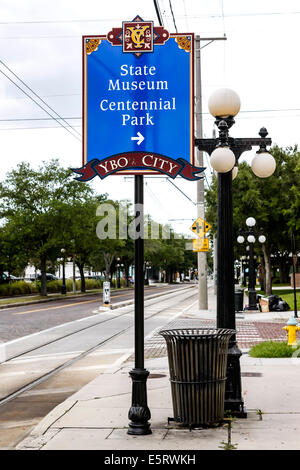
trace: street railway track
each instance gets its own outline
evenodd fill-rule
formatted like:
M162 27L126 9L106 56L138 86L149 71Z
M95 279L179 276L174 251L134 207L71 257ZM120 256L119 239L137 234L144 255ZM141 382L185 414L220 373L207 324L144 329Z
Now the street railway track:
M58 337L52 340L46 342L41 345L35 347L22 352L22 353L11 356L5 360L5 364L6 363L19 357L25 354L29 353L60 340L68 337L80 332L98 325L102 323L106 323L107 321L111 321L114 318L109 318L92 324L75 331L66 334ZM183 289L178 289L178 291L170 291L172 292L167 291L162 293L161 289L156 293L160 295L158 301L160 301L160 298L173 293L175 295L187 289L185 288ZM151 293L149 295L145 295L145 301L152 300ZM49 307L45 310L49 310L58 308L62 308L61 306L57 307ZM118 297L126 296L129 294L120 294L113 297ZM57 325L49 329L55 329L64 325ZM24 313L33 313L38 310L31 310ZM75 306L82 303L86 303L87 301L77 302ZM73 306L73 303L68 305L63 305L63 309L64 308L69 306ZM118 315L119 316L113 317L116 318L123 316L123 312ZM89 317L79 319L83 320ZM0 362L0 366L4 361ZM73 323L71 321L67 323Z
M105 339L93 346L82 352L76 356L60 365L54 368L37 378L4 397L0 399L0 407L17 398L25 392L41 384L54 375L78 361L91 353L110 341L126 332L134 327L131 323L130 325ZM121 317L125 312L120 313L120 314L108 319L95 323L45 343L30 350L22 353L10 358L2 364L6 364L31 352L36 351L48 345L62 340L68 337L77 335L83 331L97 326L101 324L114 321ZM146 321L160 314L164 311L168 310L173 307L169 305L156 312L145 317L145 321ZM185 301L197 295L197 291L193 289L191 295L182 299ZM173 297L177 297L177 295L181 294L183 290L178 290L178 292L173 292ZM151 305L161 301L161 297L159 297L156 302L152 302ZM133 312L135 308L133 308L126 313L128 314Z

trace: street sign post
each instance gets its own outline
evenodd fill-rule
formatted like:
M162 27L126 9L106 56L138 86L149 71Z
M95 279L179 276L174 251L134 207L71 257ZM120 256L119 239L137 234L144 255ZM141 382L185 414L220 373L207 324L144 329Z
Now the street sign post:
M190 230L198 236L198 238L193 240L193 251L198 252L208 252L209 250L209 241L205 236L206 233L210 230L211 226L211 225L207 223L203 218L198 217L196 221L194 222L190 228Z
M209 240L206 238L199 238L197 239L193 239L193 251L198 252L209 252Z
M106 281L107 282L103 282L103 303L106 304L110 304L110 282Z
M194 222L190 228L199 238L203 238L207 232L211 229L211 225L206 222L205 220L199 217L198 217L196 221Z
M172 178L179 175L188 180L195 181L203 177L197 174L204 172L204 168L194 166L194 35L190 33L181 33L171 34L161 26L157 27L150 21L144 21L138 16L131 21L124 21L121 27L113 28L106 36L83 36L83 167L72 170L77 174L77 181L88 181L97 176L103 179L110 175L135 174L134 208L136 217L143 221L143 174L164 174ZM128 415L130 420L128 434L143 435L151 433L149 420L151 416L147 403L147 393L146 384L149 373L144 367L144 252L143 223L138 224L139 232L135 239L135 367L129 372L132 379L132 404Z
M202 178L196 175L205 169L194 167L194 35L190 33L170 33L161 26L155 27L152 21L143 21L138 15L132 22L123 22L122 28L114 28L105 36L83 36L83 167L74 171L81 175L78 180L87 181L97 175L102 179L112 174L166 174L172 178L180 175L189 180L196 180Z
M107 36L83 37L83 78L84 121L83 134L84 141L83 164L95 159L101 161L113 156L119 157L106 169L116 173L128 169L149 172L149 168L154 167L155 171L171 169L161 159L165 156L175 159L180 158L194 165L194 116L193 35L170 34L162 27L155 28L152 22L143 22L138 16L133 22L123 22L123 29L114 28ZM134 168L133 161L127 157L138 155L140 168ZM143 39L149 38L149 50L144 48ZM124 35L127 41L122 41Z

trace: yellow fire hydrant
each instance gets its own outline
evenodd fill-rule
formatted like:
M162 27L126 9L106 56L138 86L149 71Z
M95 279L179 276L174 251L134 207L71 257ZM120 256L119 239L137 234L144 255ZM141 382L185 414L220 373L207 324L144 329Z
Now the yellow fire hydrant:
M300 330L300 327L297 326L297 322L295 318L292 316L291 316L286 325L288 325L282 328L287 331L288 341L288 345L290 345L292 346L297 344L296 332Z

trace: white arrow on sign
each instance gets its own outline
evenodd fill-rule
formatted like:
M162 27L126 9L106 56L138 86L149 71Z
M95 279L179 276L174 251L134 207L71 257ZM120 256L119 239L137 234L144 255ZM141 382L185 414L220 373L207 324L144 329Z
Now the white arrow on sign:
M138 132L136 137L131 137L131 140L136 140L138 145L140 145L143 141L145 139L143 135L139 132Z

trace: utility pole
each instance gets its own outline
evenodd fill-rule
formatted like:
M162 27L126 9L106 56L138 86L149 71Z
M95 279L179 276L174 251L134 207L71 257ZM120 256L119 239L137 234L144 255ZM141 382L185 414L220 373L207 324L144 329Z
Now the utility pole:
M195 38L195 68L196 88L195 95L196 99L195 108L195 124L196 138L203 138L202 125L202 98L201 75L201 69L200 42L201 40L208 41L203 47L205 47L216 40L226 40L226 37L219 37L201 38L197 35ZM206 268L207 264L207 257L206 252L197 252L197 259L198 285L198 306L200 310L204 310L208 308L207 291L207 272ZM205 220L204 191L204 179L197 180L197 218L199 217ZM163 26L163 18L159 7L158 0L153 0L156 13L160 26ZM196 150L196 165L203 168L203 152L198 150L198 147Z
M201 49L200 45L201 41L210 41L202 47L204 47L217 40L227 40L226 36L222 37L201 38L197 35L195 38L195 68L196 88L195 95L196 99L195 108L196 123L195 128L196 134L195 138L203 138L202 113L202 95L201 72ZM198 306L200 310L208 308L207 283L207 257L206 252L198 252ZM199 217L205 220L204 178L197 181L197 218ZM196 165L203 168L203 152L196 149Z
M195 36L195 56L196 64L195 68L196 84L196 94L195 92L196 99L195 108L196 124L195 128L196 132L196 138L203 138L202 125L202 100L201 77L200 39L200 36ZM198 270L197 268L198 276L198 306L200 310L204 310L208 308L207 295L207 274L206 270L207 258L206 252L197 252ZM197 180L197 217L205 220L204 193L204 178ZM196 165L199 167L203 167L203 152L198 150L198 147L196 150Z

